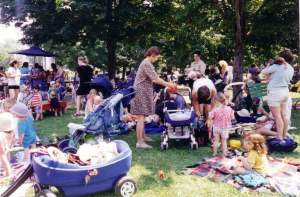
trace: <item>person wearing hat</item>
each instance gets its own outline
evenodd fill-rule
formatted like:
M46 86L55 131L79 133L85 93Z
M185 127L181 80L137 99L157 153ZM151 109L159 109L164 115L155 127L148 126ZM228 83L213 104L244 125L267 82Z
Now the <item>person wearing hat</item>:
M56 117L58 114L59 113L61 117L62 113L62 110L60 109L59 96L59 91L55 84L55 81L51 81L50 83L50 87L48 92L49 96L50 105L52 112L53 110Z
M18 120L18 130L20 142L24 148L25 150L24 156L24 160L26 163L29 159L29 149L31 148L35 148L36 140L36 133L35 129L33 125L34 120L30 112L25 104L21 103L16 103L15 105L11 107L10 111Z
M14 132L13 132L16 128L15 120L13 115L11 113L7 112L2 112L4 113L0 113L0 163L4 170L5 175L3 176L10 176L12 172L11 173L11 168L9 162L9 158L8 153L9 155L9 150L12 144Z

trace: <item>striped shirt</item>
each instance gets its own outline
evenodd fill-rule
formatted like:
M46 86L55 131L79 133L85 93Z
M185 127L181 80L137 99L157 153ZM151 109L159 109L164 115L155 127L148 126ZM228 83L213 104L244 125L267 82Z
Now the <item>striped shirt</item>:
M34 93L32 99L31 100L31 104L33 107L40 106L42 103L42 97L40 93Z

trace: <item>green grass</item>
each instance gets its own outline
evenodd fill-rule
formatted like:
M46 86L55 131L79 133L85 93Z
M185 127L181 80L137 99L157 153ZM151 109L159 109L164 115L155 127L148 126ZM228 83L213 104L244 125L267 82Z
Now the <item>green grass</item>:
M194 176L183 175L181 171L184 166L193 164L199 161L204 157L212 156L209 148L206 147L202 148L202 147L195 151L191 151L188 147L179 144L175 146L171 146L169 150L165 152L160 151L160 141L159 136L154 137L155 141L153 144L154 149L150 150L141 150L135 148L135 133L133 132L126 136L119 137L127 142L128 142L132 149L133 153L133 158L132 167L129 173L137 181L138 187L137 197L181 197L220 196L224 197L241 196L274 196L274 194L245 194L241 193L231 186L224 183L216 183L211 181L206 178L202 178ZM46 137L61 136L68 134L67 124L70 122L79 123L83 120L72 117L73 110L69 110L63 117L48 117L44 120L36 123L39 137L48 136ZM275 156L295 158L300 160L300 148L298 147L293 153L282 155L284 154L277 154ZM293 125L300 128L300 111L293 113ZM114 195L113 191L93 195L94 197L99 196L109 197ZM160 180L158 174L160 170L164 171L166 176L166 180ZM293 133L299 143L300 141L300 130Z

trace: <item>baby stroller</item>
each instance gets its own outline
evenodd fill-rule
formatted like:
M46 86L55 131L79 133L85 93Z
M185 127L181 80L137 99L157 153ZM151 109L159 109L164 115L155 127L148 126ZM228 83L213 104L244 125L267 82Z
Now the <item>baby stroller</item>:
M87 133L94 135L101 135L105 138L112 138L118 135L127 133L128 129L127 125L122 122L123 110L123 106L127 106L134 95L134 91L133 88L127 88L129 89L120 90L113 93L113 95L106 99L102 104L102 105L97 108L96 111L88 115L83 124L79 124L69 123L68 128L69 126L70 134L73 134L77 129L85 131Z
M190 142L190 147L193 149L198 149L198 145L195 139L194 135L194 131L193 124L195 120L196 116L194 111L193 108L180 109L176 108L174 110L174 106L176 106L175 101L171 100L167 100L163 103L165 104L164 111L164 123L166 130L162 133L161 138L161 149L166 151L169 147L169 142L172 140L180 141L183 140L189 140ZM189 95L190 98L191 96L191 92L190 88L186 87L179 87L179 92L183 95L177 94L179 96L186 95L184 96ZM167 98L168 93L168 89L167 87L164 91L164 97Z

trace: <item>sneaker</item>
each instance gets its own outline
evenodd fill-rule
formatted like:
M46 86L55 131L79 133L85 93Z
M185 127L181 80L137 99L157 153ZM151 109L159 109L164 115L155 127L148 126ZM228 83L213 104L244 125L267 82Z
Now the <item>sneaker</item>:
M144 143L136 143L136 148L146 149L150 149L153 147L149 145L143 142Z
M153 139L149 138L151 137L145 136L144 140L146 141L144 142L153 142Z

